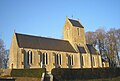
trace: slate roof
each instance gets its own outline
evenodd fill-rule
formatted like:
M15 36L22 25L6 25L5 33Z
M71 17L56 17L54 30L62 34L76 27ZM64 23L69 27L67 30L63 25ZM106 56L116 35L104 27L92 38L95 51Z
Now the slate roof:
M72 46L69 42L70 41L56 39L43 37L29 35L16 33L15 32L18 44L19 47L22 48L31 48L35 49L50 50L58 51L71 52L76 52Z
M106 59L103 59L102 57L102 62L110 62Z
M69 19L69 20L73 26L84 28L80 23L79 21L71 19Z
M86 53L85 48L81 46L77 46L80 53Z
M97 54L97 50L90 44L86 44L90 54Z

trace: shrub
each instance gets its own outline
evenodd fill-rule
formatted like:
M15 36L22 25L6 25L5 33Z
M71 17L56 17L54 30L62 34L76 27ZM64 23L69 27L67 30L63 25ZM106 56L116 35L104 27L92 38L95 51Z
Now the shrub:
M45 69L41 68L37 69L12 69L11 74L12 77L32 77L41 78L42 77L42 73L46 72L45 71Z
M110 78L111 78L115 77L120 76L120 75L119 71L120 73L120 68L96 68L92 69L90 68L76 69L62 68L57 68L53 69L51 73L53 74L54 78L61 81L62 79L62 81L69 80L82 80L95 79Z

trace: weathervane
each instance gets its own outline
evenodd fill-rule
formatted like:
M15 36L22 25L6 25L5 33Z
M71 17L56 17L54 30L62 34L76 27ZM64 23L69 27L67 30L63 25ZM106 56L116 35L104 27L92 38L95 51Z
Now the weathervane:
M72 18L73 20L73 16L72 14Z

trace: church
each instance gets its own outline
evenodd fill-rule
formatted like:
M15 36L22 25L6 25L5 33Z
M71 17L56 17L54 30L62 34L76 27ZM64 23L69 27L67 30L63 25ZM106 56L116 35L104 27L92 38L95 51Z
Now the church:
M65 22L64 27L63 33L64 37L63 39L58 39L43 37L39 36L27 35L26 34L14 33L10 49L9 64L9 68L11 69L15 69L34 68L46 68L46 71L50 72L53 68L99 68L103 67L102 64L102 60L101 56L97 50L91 45L90 44L86 44L85 38L84 29L83 25L81 24L79 20L76 20L70 19L67 17Z

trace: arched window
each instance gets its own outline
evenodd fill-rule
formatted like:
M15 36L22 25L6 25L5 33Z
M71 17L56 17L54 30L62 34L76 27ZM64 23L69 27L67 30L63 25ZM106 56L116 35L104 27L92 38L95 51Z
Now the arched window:
M68 65L73 65L74 63L73 55L68 55Z
M55 61L55 64L60 65L62 64L62 59L61 54L55 54L55 59L54 57Z

